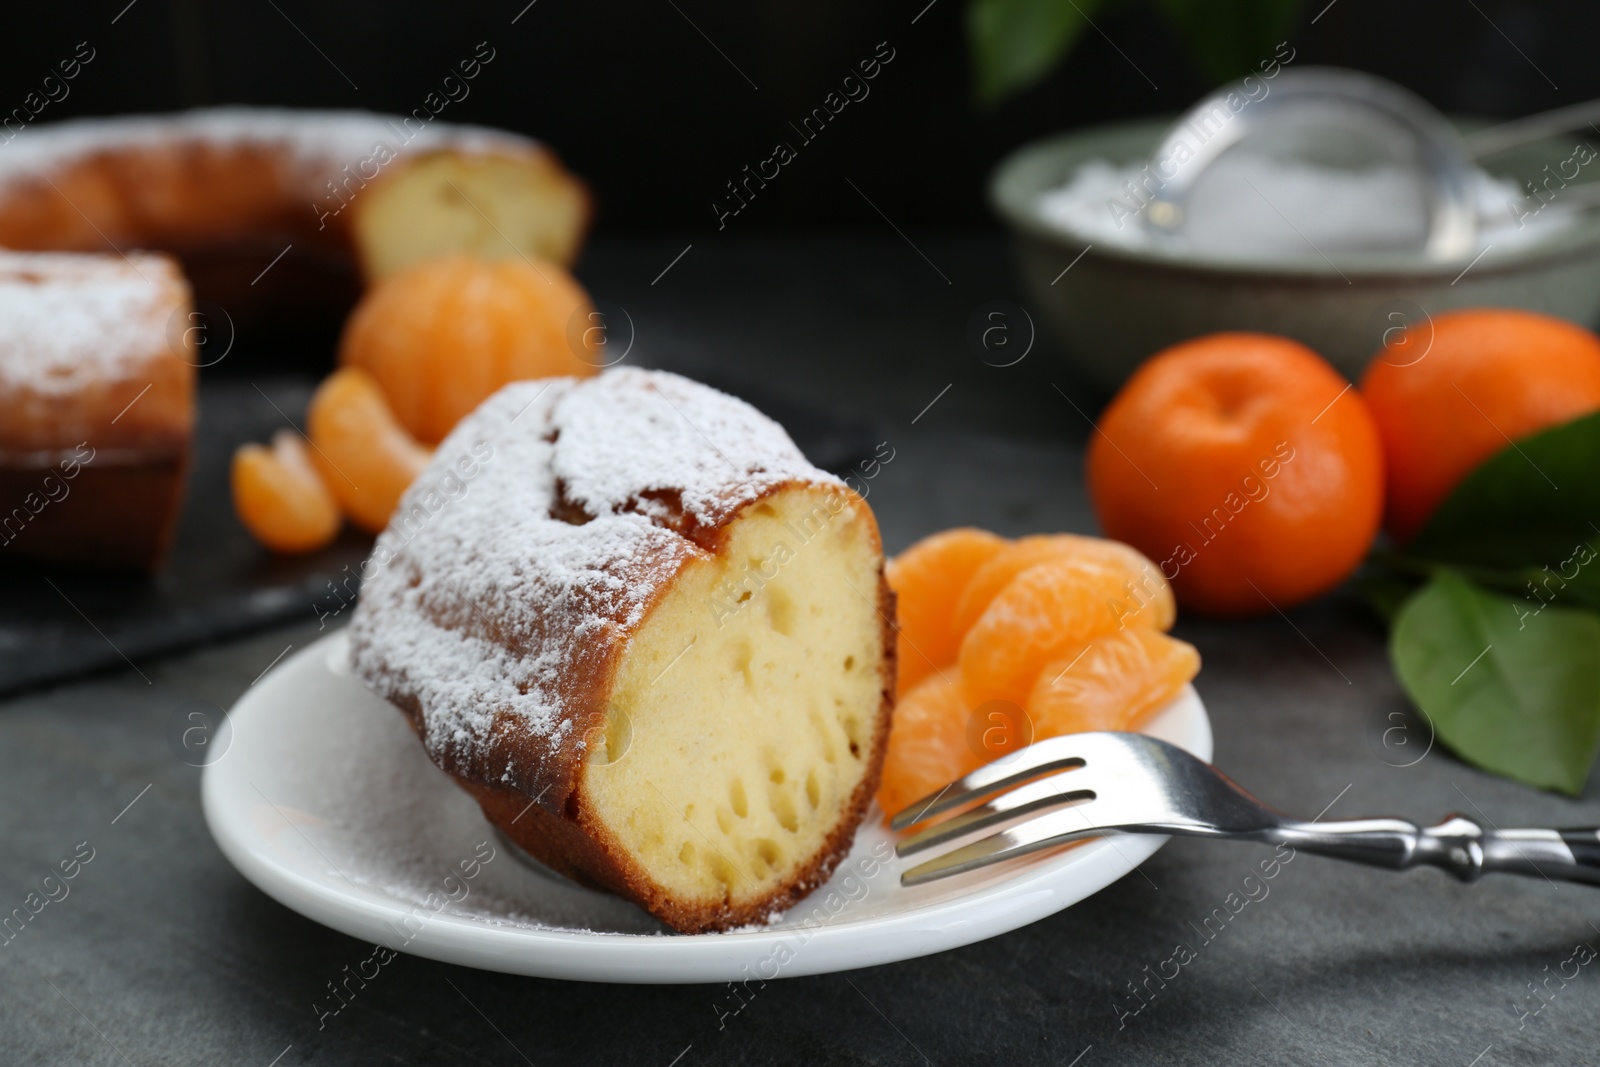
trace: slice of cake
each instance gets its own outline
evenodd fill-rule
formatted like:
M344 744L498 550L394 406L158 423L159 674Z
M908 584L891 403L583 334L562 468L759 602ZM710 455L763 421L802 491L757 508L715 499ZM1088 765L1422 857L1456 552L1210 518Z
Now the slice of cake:
M174 261L159 255L44 254L0 252L0 553L93 566L158 568L167 552L181 505L194 417L195 375L189 290Z
M822 883L847 851L877 784L888 731L894 676L891 601L875 519L863 499L807 462L780 427L740 401L672 374L621 369L588 380L551 379L507 385L457 426L404 499L373 553L350 634L354 668L367 684L405 710L433 761L457 779L507 835L545 863L585 883L616 891L683 932L716 930L763 920Z

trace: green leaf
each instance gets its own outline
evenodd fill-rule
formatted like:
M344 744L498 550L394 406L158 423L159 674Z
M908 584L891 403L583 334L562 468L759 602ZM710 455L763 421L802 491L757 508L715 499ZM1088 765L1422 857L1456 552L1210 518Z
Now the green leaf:
M1301 0L1156 0L1200 69L1215 85L1250 74L1261 74L1259 64L1273 59L1276 46L1287 37L1297 20L1302 6Z
M1600 543L1600 412L1519 440L1497 453L1470 474L1442 504L1407 549L1407 554L1421 559L1493 568L1558 567L1585 546ZM1589 574L1583 584L1600 594L1600 575Z
M1042 79L1071 49L1089 26L1089 21L1104 4L1102 0L971 0L966 10L968 35L972 50L978 99L986 105L992 105Z
M974 62L976 94L981 104L993 105L1041 80L1067 55L1092 25L1091 21L1107 4L1107 0L970 0L966 10L967 31ZM1276 61L1277 44L1286 38L1302 10L1304 0L1152 0L1188 49L1197 67L1216 85L1247 74L1261 74L1261 64Z
M1404 604L1389 637L1391 658L1407 694L1432 722L1438 738L1468 762L1527 784L1575 795L1582 791L1600 743L1600 615L1590 611L1547 606L1534 616L1513 599L1486 591L1445 569Z

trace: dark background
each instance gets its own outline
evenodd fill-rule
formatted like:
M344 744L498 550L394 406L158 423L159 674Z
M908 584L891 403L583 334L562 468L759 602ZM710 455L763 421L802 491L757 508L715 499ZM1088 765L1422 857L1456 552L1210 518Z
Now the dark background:
M438 3L409 0L359 4L301 0L116 0L110 2L29 4L6 13L0 36L0 111L19 104L51 67L86 39L98 52L64 101L49 105L38 120L228 103L409 112L482 40L498 53L463 101L446 106L439 118L508 127L546 139L600 194L599 236L716 230L711 202L746 163L753 166L851 70L885 40L896 52L863 101L849 106L727 229L883 228L883 220L849 182L901 227L989 225L982 189L986 173L1005 151L1051 131L1133 115L1179 111L1209 87L1149 0L1127 0L1099 14L1066 65L1043 84L990 111L973 105L961 0L758 0L556 0ZM1600 96L1600 68L1592 52L1600 31L1600 5L1492 0L1309 0L1291 37L1297 64L1322 63L1359 67L1395 79L1445 110L1511 117Z

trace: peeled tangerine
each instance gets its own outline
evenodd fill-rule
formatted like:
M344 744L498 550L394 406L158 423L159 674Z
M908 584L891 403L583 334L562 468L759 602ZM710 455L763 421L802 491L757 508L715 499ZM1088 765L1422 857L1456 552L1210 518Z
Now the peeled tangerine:
M1193 646L1153 629L1131 627L1095 637L1068 658L1050 662L1036 680L1023 708L1028 723L1007 736L1028 735L1034 740L1086 731L1122 731L1135 729L1145 718L1174 699L1199 670L1200 658ZM892 815L1003 754L1014 745L993 745L986 738L991 722L1000 722L964 695L960 668L951 665L926 677L898 700L878 797L883 813ZM985 720L974 725L975 715Z
M1024 571L1044 562L1066 558L1096 561L1119 572L1122 578L1121 607L1129 613L1149 608L1159 629L1169 629L1177 617L1175 602L1170 586L1157 567L1139 551L1121 542L1075 534L1032 535L1019 539L985 562L966 583L955 606L951 622L959 637L970 630L997 595Z
M887 563L886 580L896 594L898 694L904 694L939 667L955 661L962 635L953 627L953 608L975 572L1009 547L1006 539L979 529L963 526L926 537Z
M1035 536L1009 542L979 530L963 529L937 534L917 544L889 564L889 583L898 596L901 684L878 801L885 814L893 814L1021 743L1072 732L1133 729L1148 715L1172 700L1199 670L1199 657L1194 647L1165 635L1177 616L1171 588L1149 559L1122 543L1075 535ZM1004 726L1004 745L991 744L991 721ZM1011 723L1019 706L1028 721Z
M403 493L429 461L430 451L417 443L398 422L373 377L361 369L344 368L329 376L313 395L307 414L309 436L314 448L313 458L324 483L347 517L365 531L376 535L383 529Z
M1037 737L1089 731L1122 731L1132 729L1147 715L1169 702L1198 672L1201 660L1195 647L1155 630L1134 626L1095 638L1072 656L1047 665L1036 681L1025 705Z
M951 666L928 675L897 700L877 799L884 815L892 815L987 762L967 744L967 706L958 681L956 668Z
M257 541L273 551L288 554L310 552L327 545L338 535L342 520L337 502L324 485L299 434L286 428L275 435L270 447L247 443L235 452L231 472L233 503L240 521Z
M508 381L532 378L593 375L607 361L605 319L595 311L583 287L559 264L519 258L491 260L461 255L418 262L383 279L368 292L349 318L340 346L340 364L369 371L383 389L399 422L420 441L435 445L462 418Z
M1040 563L1021 572L997 594L962 640L958 659L966 695L974 703L999 698L1024 703L1045 667L1078 649L1097 636L1126 628L1163 629L1172 622L1172 615L1155 607L1143 607L1129 597L1125 570L1089 557L1064 557Z

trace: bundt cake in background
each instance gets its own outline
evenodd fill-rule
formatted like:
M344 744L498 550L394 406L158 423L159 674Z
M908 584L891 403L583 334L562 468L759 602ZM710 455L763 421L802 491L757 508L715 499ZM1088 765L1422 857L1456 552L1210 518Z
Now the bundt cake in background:
M894 677L893 609L875 520L864 500L804 458L780 427L741 401L668 373L618 369L587 379L548 379L508 384L456 427L403 499L370 560L350 634L354 671L406 713L432 759L478 800L489 819L532 855L576 879L620 893L682 932L708 931L763 921L824 881L848 849L877 784L888 732Z
M491 258L528 257L570 264L578 254L591 214L589 191L540 143L515 133L361 112L219 108L165 115L73 120L36 127L0 152L0 245L11 249L93 251L156 249L177 255L199 294L242 318L266 307L279 317L305 301L328 300L329 283L342 315L361 285L418 261L453 251Z
M275 369L311 369L326 370L332 355L304 338L333 335L366 285L442 256L515 262L517 269L556 273L576 258L591 214L588 190L539 142L507 132L368 113L220 108L169 115L76 120L33 127L0 152L0 248L6 248L0 294L0 504L9 510L0 542L15 552L88 565L158 567L177 522L194 411L194 335L223 328L222 318L253 340L296 340L269 346ZM65 453L82 446L94 457L71 482L39 486ZM588 300L568 278L564 299L575 306ZM221 310L190 318L197 297ZM278 542L306 547L326 542L328 535ZM71 505L53 502L44 490L75 497ZM508 376L527 363L507 363Z
M313 550L338 534L341 513L378 535L349 635L355 673L406 714L429 755L512 841L559 872L629 898L680 932L713 931L766 920L824 882L847 852L880 781L895 685L894 611L876 522L864 499L807 461L781 427L741 401L671 374L630 369L599 373L588 296L563 268L576 257L591 211L588 193L547 150L523 136L363 114L222 109L164 117L74 121L31 130L0 155L0 305L0 499L22 503L0 519L0 541L16 553L91 564L158 567L174 533L188 462L196 386L192 284L239 322L260 311L280 320L319 302L343 315L363 287L370 291L346 331L340 369L313 395L306 444L284 432L270 449L244 446L232 467L240 521L275 551Z

